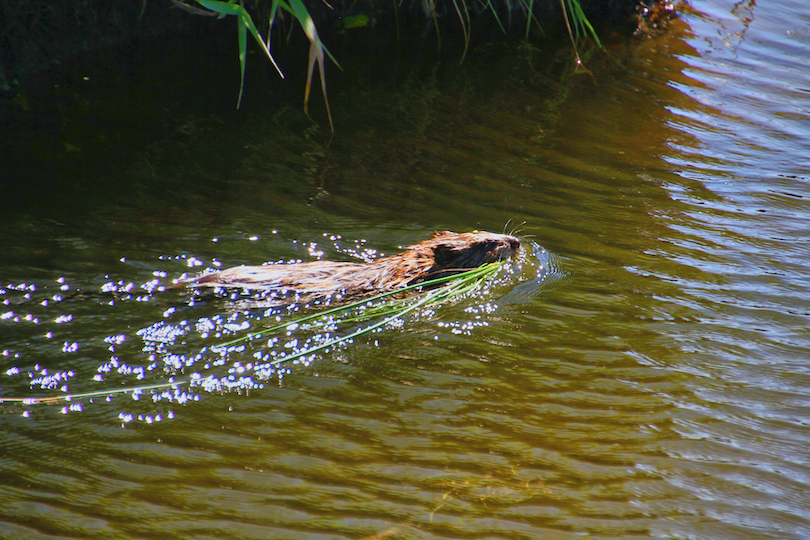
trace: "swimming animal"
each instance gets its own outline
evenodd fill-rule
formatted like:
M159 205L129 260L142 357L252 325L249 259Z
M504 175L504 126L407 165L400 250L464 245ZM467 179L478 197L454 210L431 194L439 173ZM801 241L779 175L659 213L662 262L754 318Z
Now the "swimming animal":
M258 266L240 266L213 273L204 274L188 281L186 285L193 288L236 288L249 290L322 295L335 294L345 294L350 295L388 291L463 272L493 262L509 258L520 251L522 245L515 236L478 231L458 234L448 231L438 231L429 239L407 247L403 253L364 263L319 261L287 264L269 264Z

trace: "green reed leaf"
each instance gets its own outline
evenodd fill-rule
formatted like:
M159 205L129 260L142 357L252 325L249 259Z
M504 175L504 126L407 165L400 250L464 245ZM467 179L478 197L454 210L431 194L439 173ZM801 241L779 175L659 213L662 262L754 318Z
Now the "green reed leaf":
M220 14L220 18L231 14L237 18L238 31L239 56L241 71L241 75L240 88L237 105L237 110L241 103L244 85L244 79L246 60L246 37L248 30L268 57L282 78L284 78L284 76L269 50L268 45L264 42L254 24L250 15L242 5L232 2L225 2L218 0L195 0L200 4L210 10Z
M325 52L340 69L339 63L324 46L320 39L313 20L301 0L290 0L289 4L295 17L297 18L310 42L309 60L306 87L305 87L304 110L308 117L308 101L310 92L313 73L315 64L318 64L322 92L324 97L331 130L334 133L334 127L329 106L326 87L325 70Z

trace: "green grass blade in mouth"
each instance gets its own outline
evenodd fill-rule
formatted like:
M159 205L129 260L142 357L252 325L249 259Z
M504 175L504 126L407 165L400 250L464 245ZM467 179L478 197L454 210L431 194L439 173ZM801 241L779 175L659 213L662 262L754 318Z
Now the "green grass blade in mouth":
M391 297L419 289L426 290L453 281L457 281L454 285L465 284L480 277L484 279L493 275L505 262L499 261L461 273L434 279L383 293L347 304L278 324L258 332L253 333L213 346L212 349L224 349L248 341L261 338L265 335L282 330L294 325L298 325L344 313L384 300ZM457 290L451 288L451 292ZM396 309L392 305L390 309ZM456 293L455 296L462 293Z

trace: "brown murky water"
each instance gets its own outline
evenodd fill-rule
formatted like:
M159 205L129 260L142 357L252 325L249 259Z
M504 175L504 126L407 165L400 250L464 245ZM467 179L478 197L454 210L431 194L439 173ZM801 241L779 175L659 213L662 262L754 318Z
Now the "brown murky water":
M291 126L284 111L231 126L212 117L183 127L196 135L187 148L154 146L112 174L76 178L51 201L15 208L0 235L0 398L101 391L100 396L51 405L4 402L0 413L0 538L310 538L690 538L781 539L810 537L810 396L810 266L810 74L810 6L799 0L738 3L701 1L671 33L638 45L619 67L596 68L597 87L586 77L567 79L561 102L552 103L505 61L471 57L470 66L366 96L355 90L334 97L339 135L332 141L306 123ZM255 347L220 358L205 347L261 324L256 311L238 311L225 298L191 301L180 293L121 293L215 265L390 253L439 229L500 231L508 221L521 223L528 253L491 286L280 372L260 372ZM184 379L194 373L209 383L121 395L102 391Z

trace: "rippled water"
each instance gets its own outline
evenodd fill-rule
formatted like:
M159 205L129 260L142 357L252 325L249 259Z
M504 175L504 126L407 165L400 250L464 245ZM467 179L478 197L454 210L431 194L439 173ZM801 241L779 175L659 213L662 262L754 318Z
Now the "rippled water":
M98 396L54 404L0 404L0 538L805 538L810 536L810 397L808 362L810 195L810 7L802 2L697 2L667 34L612 52L627 68L595 64L596 87L587 76L566 80L564 99L551 104L530 78L484 56L464 75L450 70L432 83L407 83L381 98L390 110L348 94L335 97L339 135L332 141L309 126L282 132L266 117L261 135L207 119L202 142L187 152L155 148L112 175L75 178L77 196L46 212L19 208L7 215L0 266L0 398L101 391ZM210 266L322 257L334 260L393 253L439 229L500 231L508 221L521 223L528 253L490 286L283 371L261 376L248 367L257 349L233 353L220 363L207 347L260 321L226 298L196 298L174 290L147 290ZM228 372L253 377L223 392L186 384L133 395L109 392L115 387L161 383L196 372L226 380Z

